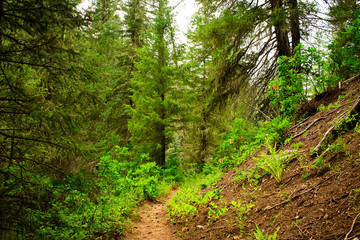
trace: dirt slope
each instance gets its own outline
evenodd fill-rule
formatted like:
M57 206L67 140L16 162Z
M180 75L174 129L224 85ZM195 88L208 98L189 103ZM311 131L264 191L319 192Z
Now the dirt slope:
M234 177L238 176L240 171L247 171L256 164L250 161L239 168L229 171L219 182L216 187L222 191L222 197L212 202L220 207L226 207L230 210L218 218L208 218L208 206L203 207L197 216L187 223L181 222L177 226L179 231L186 229L181 235L183 239L251 239L257 225L264 234L272 234L278 229L278 239L354 239L360 235L360 217L357 218L360 211L360 128L355 127L359 117L345 118L349 114L353 115L359 111L360 98L360 75L343 83L341 88L333 88L313 99L309 104L303 107L302 113L306 113L311 116L291 128L290 133L292 140L287 144L282 146L280 150L294 149L294 143L300 143L297 158L291 161L285 170L280 185L270 175L266 174L256 181L248 180L234 181ZM244 209L233 207L232 201L240 202ZM316 111L320 107L323 111Z

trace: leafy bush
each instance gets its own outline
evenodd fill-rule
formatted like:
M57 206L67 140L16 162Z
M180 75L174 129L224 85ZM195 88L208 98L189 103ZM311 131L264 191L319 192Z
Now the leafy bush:
M283 144L285 141L287 137L287 131L289 128L291 124L290 118L283 116L277 116L277 117L273 119L270 121L266 121L260 125L260 126L257 131L257 135L255 137L257 146L258 145L262 145L266 143L267 140L269 142Z
M111 238L122 232L125 225L140 201L144 199L154 199L169 190L176 179L170 178L169 175L174 174L182 175L180 165L175 168L162 169L154 162L147 162L148 154L143 154L136 160L132 159L129 149L125 147L114 147L102 156L98 165L98 171L92 173L62 174L58 173L50 175L39 174L35 170L22 173L22 169L26 167L25 163L8 168L11 174L19 179L25 180L23 186L32 194L31 198L27 196L22 197L26 201L17 209L13 210L22 213L24 221L15 226L8 226L14 229L13 233L7 232L5 238L10 239L87 239L99 237ZM9 195L22 196L20 192L9 189ZM9 181L5 184L11 186L13 182ZM4 209L4 205L0 203L0 210Z
M234 177L233 180L234 181L241 182L243 183L243 187L246 183L248 183L253 186L257 186L259 182L258 181L261 177L261 175L256 171L252 169L248 169L247 171L241 171L237 169L238 176Z
M169 213L167 214L171 217L179 217L185 220L187 220L196 214L200 207L206 205L209 201L217 196L219 192L216 188L208 191L204 194L201 190L212 185L216 183L223 174L220 170L217 171L215 171L208 175L204 174L199 174L193 177L188 178L186 182L182 186L176 195L167 203L166 207Z
M68 181L56 186L49 185L53 195L49 204L49 210L40 209L32 212L31 216L33 217L32 222L37 228L33 236L37 239L85 239L98 233L107 234L112 234L121 232L126 221L125 216L131 213L129 208L136 206L136 202L134 198L132 203L123 197L111 195L99 195L93 196L89 192L76 190L72 184Z
M325 53L322 52L313 47L306 48L300 43L295 49L295 55L289 57L283 56L279 59L277 68L278 72L278 76L270 82L268 86L269 90L267 95L271 101L271 106L276 115L282 115L291 119L297 111L299 104L306 103L309 98L324 91L338 83L339 78L328 74L327 70L329 69L328 63L326 62Z
M245 161L249 155L250 155L267 141L281 144L286 140L287 130L291 124L288 118L279 116L271 121L262 122L259 126L256 126L244 119L240 118L235 119L231 131L223 134L221 144L216 150L212 164L224 168L230 168L235 165L238 165Z
M255 137L257 132L257 128L243 118L238 118L234 120L232 129L230 132L223 134L222 139L220 146L216 149L216 153L214 157L215 164L220 166L223 168L230 168L237 164L241 164L245 160L244 156L246 156L251 153L256 149Z

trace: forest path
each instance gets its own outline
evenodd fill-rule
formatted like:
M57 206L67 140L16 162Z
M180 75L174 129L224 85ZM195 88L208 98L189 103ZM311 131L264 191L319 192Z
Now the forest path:
M171 225L166 215L167 212L165 208L166 202L170 200L178 190L172 190L168 196L155 202L146 201L139 209L139 221L134 220L134 225L130 232L126 233L120 240L180 240L176 233L175 229Z

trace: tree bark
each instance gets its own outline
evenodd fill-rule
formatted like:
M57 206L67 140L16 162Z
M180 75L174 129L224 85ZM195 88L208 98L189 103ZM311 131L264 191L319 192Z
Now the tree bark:
M2 49L2 39L3 35L2 37L3 34L2 29L4 28L3 24L4 12L4 6L3 4L4 0L0 0L0 49Z
M166 136L166 127L164 122L166 117L165 102L166 86L166 82L165 84L166 79L163 75L162 70L162 68L166 66L165 53L166 50L164 46L165 46L165 30L166 26L162 25L158 32L160 39L159 37L159 42L156 44L159 44L158 49L158 65L159 71L158 73L160 77L159 79L160 83L161 103L161 107L160 120L161 118L160 134L161 134L160 138L161 150L160 148L159 158L157 159L158 163L160 166L164 166L166 161L166 145L167 141ZM163 14L164 4L165 3L161 0L159 2L159 14Z
M202 114L202 121L203 121L200 126L200 148L198 154L198 161L201 163L199 164L204 164L205 162L206 155L208 142L207 141L207 116L206 111L207 110L203 109Z
M281 0L270 0L271 8L272 12L272 16L274 23L273 23L275 31L276 38L277 44L278 57L283 56L290 56L291 54L287 28L286 23L286 16L283 5L283 1Z
M296 53L295 52L295 47L299 45L300 43L300 26L299 15L298 4L297 0L289 0L290 14L290 27L292 39L292 54Z

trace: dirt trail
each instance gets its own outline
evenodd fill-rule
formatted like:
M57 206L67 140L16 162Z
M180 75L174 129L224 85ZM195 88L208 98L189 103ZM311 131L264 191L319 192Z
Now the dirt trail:
M139 210L139 216L140 220L134 222L134 226L130 232L126 233L122 240L180 240L176 233L176 231L171 225L166 215L165 205L167 201L171 199L176 192L176 190L172 190L170 194L166 197L158 201L154 202L146 201L143 205Z

